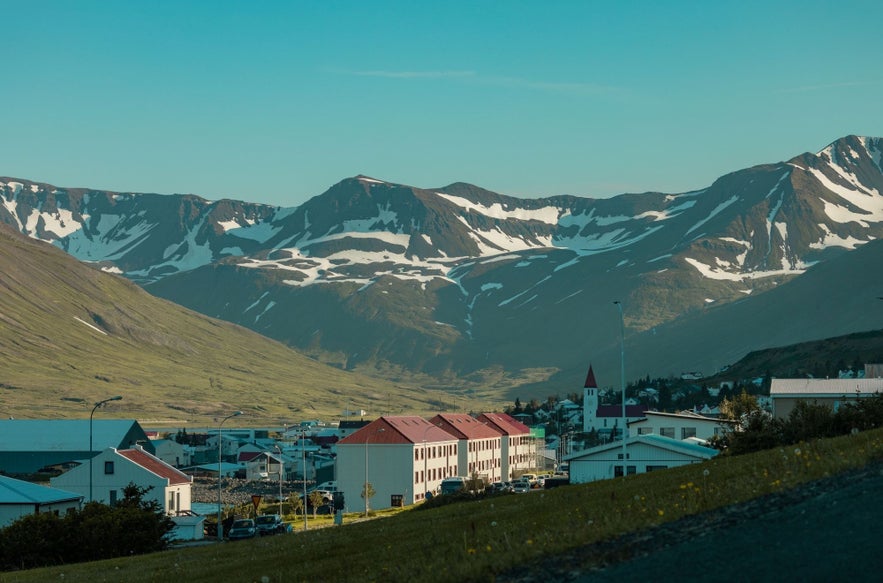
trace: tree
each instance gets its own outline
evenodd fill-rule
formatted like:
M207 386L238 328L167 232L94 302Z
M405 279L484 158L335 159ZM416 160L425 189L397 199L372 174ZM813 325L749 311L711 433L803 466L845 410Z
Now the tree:
M313 511L314 518L315 518L318 507L323 505L325 501L323 494L320 491L316 490L309 494L309 502L312 507Z
M362 489L360 496L365 500L366 514L368 513L370 499L377 493L373 486L370 482L365 482Z
M748 394L743 387L743 391L732 399L724 398L719 405L720 413L723 418L731 420L738 421L744 425L744 421L747 416L761 409L755 396Z
M289 498L289 501L292 513L296 514L300 511L304 510L304 501L301 496L295 493L292 493Z

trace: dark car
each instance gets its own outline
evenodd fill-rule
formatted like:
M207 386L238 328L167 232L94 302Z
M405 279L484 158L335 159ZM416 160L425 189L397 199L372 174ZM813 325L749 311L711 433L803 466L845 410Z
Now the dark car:
M280 515L276 514L259 515L255 521L257 533L262 536L285 532L284 524Z
M253 538L256 534L256 528L255 521L251 519L239 519L234 522L228 533L228 538L231 540L236 540L249 538Z

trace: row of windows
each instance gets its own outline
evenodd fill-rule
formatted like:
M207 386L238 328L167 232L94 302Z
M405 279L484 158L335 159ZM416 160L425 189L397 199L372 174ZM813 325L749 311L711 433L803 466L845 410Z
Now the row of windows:
M478 451L483 451L491 449L500 449L500 439L493 439L489 440L469 441L469 452Z
M425 458L432 459L445 456L457 455L457 445L446 445L444 446L434 446L424 447L420 449L415 449L415 461L425 459Z
M421 484L426 481L440 480L446 477L456 475L455 467L449 466L450 467L428 469L425 473L422 471L415 471L415 478L414 480L415 484Z

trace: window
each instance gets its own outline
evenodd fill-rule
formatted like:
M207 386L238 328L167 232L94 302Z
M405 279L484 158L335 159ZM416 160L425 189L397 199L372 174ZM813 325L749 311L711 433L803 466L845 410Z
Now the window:
M683 428L682 429L682 439L685 439L696 436L696 428L694 427L685 427Z
M667 469L667 466L661 465L648 465L646 468L646 472L648 472L660 470Z
M615 465L617 466L614 466L614 477L622 477L623 475L623 466L619 465Z
M668 437L673 439L675 436L675 428L673 427L663 427L661 428L660 429L660 435L664 437Z
M104 474L109 475L115 474L114 473L114 462L112 461L105 461L104 468Z
M117 501L117 491L115 490L110 490L109 493L109 501L111 506L112 506L116 505Z
M638 430L638 435L652 434L654 428L650 427L639 427Z
M631 466L627 466L627 475L634 475L637 473L636 470L636 466L630 465Z

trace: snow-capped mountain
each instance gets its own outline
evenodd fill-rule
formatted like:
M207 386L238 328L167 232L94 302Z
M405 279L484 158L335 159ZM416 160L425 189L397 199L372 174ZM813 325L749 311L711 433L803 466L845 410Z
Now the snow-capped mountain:
M618 343L618 317L611 300L622 300L629 341L647 338L667 325L782 287L818 264L832 261L883 235L883 139L848 136L815 153L734 172L695 192L627 194L598 200L567 195L526 201L465 184L423 189L362 176L346 179L298 208L279 208L234 201L209 202L197 197L99 192L0 178L1 219L33 237L49 241L73 255L144 284L149 291L205 313L244 325L340 366L403 369L453 377L502 369L526 382L582 369L595 353L602 360ZM663 374L696 364L696 354L690 361L654 362L650 350L639 373ZM709 344L699 363L718 363L722 351ZM819 338L825 334L825 322L818 322Z

